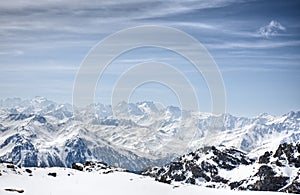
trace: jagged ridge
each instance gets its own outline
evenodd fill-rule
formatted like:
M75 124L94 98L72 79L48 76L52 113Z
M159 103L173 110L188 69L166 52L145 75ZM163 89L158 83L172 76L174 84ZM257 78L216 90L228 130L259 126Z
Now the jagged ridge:
M227 114L216 116L205 113L197 113L189 111L181 111L178 107L157 108L153 102L142 102L134 104L120 103L115 110L120 118L113 118L111 107L100 104L95 105L96 114L91 112L90 106L81 110L78 118L74 119L72 113L72 106L68 104L59 104L42 97L37 97L30 100L10 99L0 101L0 161L11 161L17 165L28 166L65 166L69 167L75 162L83 163L88 160L94 160L106 162L110 165L114 165L135 171L140 170L146 166L161 165L186 152L195 150L203 145L211 121L222 117L223 123L221 128L216 130L215 140L205 140L212 145L219 145L234 146L238 149L251 153L256 156L268 149L272 149L280 143L288 142L295 142L300 140L300 112L291 112L280 117L276 117L265 114L253 118L237 117ZM178 141L189 144L183 145L178 143Z
M226 188L242 190L269 191L278 191L292 193L300 193L300 143L280 144L276 152L270 151L266 151L263 155L256 159L250 158L244 153L234 148L227 148L223 146L217 147L206 147L182 156L176 160L162 167L151 167L142 171L141 174L153 177L158 181L167 183L178 182L193 184L209 187L220 188Z

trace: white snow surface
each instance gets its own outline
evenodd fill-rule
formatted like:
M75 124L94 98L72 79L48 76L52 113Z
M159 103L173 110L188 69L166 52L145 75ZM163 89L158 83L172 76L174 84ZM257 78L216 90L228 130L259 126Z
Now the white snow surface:
M32 172L32 176L27 173L24 168L16 168L15 170L6 168L6 164L0 164L0 175L0 195L7 195L18 194L20 193L7 191L4 189L9 189L24 190L24 192L19 194L30 195L61 195L70 194L75 195L90 194L124 194L137 195L170 194L174 195L178 194L185 195L203 194L218 195L230 194L235 195L279 195L285 193L271 192L245 191L233 191L225 189L213 189L194 185L180 184L175 184L171 185L158 182L152 178L126 172L115 172L106 174L102 174L98 172L84 172L67 168L59 168L55 167L51 168L29 168ZM57 177L49 176L47 173L57 173Z

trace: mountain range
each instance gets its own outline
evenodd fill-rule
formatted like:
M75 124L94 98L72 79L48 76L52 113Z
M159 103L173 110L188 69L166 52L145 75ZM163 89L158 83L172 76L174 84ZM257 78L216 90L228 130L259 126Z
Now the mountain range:
M228 114L215 115L193 111L187 111L173 106L163 107L149 101L134 103L121 102L114 108L108 105L98 104L88 106L84 108L73 108L71 104L60 104L42 97L36 97L29 100L23 100L19 98L10 98L0 101L0 161L5 162L12 162L17 165L30 167L35 166L46 167L50 166L71 167L74 162L83 163L89 160L100 161L115 166L125 168L132 171L138 171L150 166L162 166L178 157L206 146L218 146L233 147L254 158L262 155L267 151L275 151L280 144L300 142L300 111L296 112L292 111L281 116L273 116L265 113L255 117L239 117ZM78 113L73 116L73 109ZM217 120L219 125L214 125Z

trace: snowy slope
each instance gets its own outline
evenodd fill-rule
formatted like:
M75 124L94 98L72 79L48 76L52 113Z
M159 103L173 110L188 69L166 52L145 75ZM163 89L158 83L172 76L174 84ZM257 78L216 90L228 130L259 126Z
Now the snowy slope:
M191 185L170 185L158 182L151 178L138 175L126 172L114 172L106 174L102 174L96 171L90 172L84 172L67 168L28 168L27 171L23 168L7 168L7 164L0 164L0 194L6 195L19 194L19 193L6 190L19 190L20 194L37 195L43 194L46 195L54 195L71 194L75 195L90 194L123 194L138 195L142 194L146 195L159 194L179 194L183 195L187 194L191 195L196 194L204 194L221 195L225 194L242 195L278 195L283 193L241 191L232 191L221 189L214 189Z

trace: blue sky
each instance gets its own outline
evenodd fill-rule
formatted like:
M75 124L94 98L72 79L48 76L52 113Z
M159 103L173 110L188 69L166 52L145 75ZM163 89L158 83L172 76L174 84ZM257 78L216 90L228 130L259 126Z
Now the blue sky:
M262 0L258 1L240 1L234 0L196 1L192 0L182 1L167 0L163 1L130 0L126 1L95 1L69 0L25 1L17 0L0 3L0 99L11 97L31 98L38 95L60 102L72 102L72 93L74 80L78 69L82 61L90 49L105 37L122 29L139 25L163 25L180 29L194 37L206 47L215 60L221 71L226 89L227 99L227 112L238 115L251 116L264 112L278 115L294 110L300 110L300 92L299 88L300 80L300 2L295 0L283 1ZM196 89L200 104L200 111L210 111L210 96L205 81L199 75L194 73L190 65L172 52L149 48L144 48L123 55L112 63L103 78L99 80L96 96L96 100L109 105L111 90L122 71L134 64L149 60L155 60L171 64L178 67L186 76ZM177 104L178 100L172 91L154 82L137 88L130 101L139 101L148 99L161 102L166 105Z

